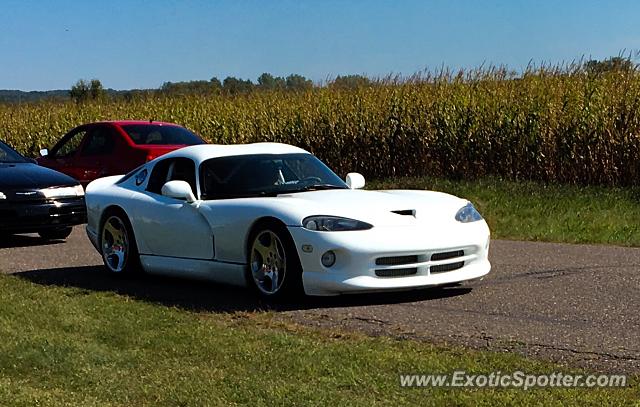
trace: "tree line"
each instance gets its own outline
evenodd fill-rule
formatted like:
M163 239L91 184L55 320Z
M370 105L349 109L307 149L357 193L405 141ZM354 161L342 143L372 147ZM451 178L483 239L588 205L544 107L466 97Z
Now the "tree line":
M32 102L44 99L61 100L70 99L78 103L92 100L115 99L133 99L140 96L153 95L161 95L174 96L199 94L204 95L239 95L259 91L283 91L292 92L309 90L315 87L328 87L340 89L350 89L387 83L384 79L372 79L363 75L350 75L338 76L323 83L314 84L312 80L298 74L292 74L285 77L281 76L275 76L269 73L263 73L255 81L229 76L222 80L216 77L206 80L200 80L173 82L166 82L156 89L145 89L117 90L105 88L99 79L80 79L67 91L62 90L35 92L26 92L14 90L0 90L0 102L16 103L27 102ZM629 57L616 56L602 60L587 60L579 63L579 71L591 75L598 75L613 71L625 71L638 70L638 65Z
M114 97L132 98L139 94L189 95L198 94L227 95L231 96L259 91L305 91L321 85L314 85L313 81L299 74L292 74L285 77L273 75L269 73L263 73L258 77L256 83L249 79L245 79L229 76L222 81L216 77L206 80L199 80L175 82L165 82L160 88L156 89L121 91L115 91L104 88L99 79L86 80L82 79L72 86L69 92L69 97L79 103L91 100L100 100L109 96ZM365 76L361 75L338 76L329 82L327 86L339 88L352 88L370 85L374 82Z

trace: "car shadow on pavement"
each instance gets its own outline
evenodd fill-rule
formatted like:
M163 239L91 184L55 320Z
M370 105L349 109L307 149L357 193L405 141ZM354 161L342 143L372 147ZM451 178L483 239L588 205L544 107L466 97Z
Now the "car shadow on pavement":
M65 240L50 240L44 239L36 235L11 235L7 236L0 236L0 249L15 248L48 245L65 243Z
M151 275L143 275L125 278L108 274L101 265L64 268L44 269L20 272L13 275L40 285L70 287L99 292L112 292L146 302L158 303L167 306L174 306L191 311L224 312L249 311L282 311L342 307L350 307L424 301L457 296L469 293L472 288L464 287L435 288L392 293L346 295L333 297L304 297L294 302L280 303L273 303L261 300L248 289L201 281Z

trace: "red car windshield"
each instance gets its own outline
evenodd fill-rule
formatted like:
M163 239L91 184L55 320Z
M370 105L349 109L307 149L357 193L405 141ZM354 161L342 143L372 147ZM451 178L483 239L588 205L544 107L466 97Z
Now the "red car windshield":
M132 124L130 125L122 125L123 130L127 133L134 143L138 145L188 145L205 144L197 135L182 127L156 124Z

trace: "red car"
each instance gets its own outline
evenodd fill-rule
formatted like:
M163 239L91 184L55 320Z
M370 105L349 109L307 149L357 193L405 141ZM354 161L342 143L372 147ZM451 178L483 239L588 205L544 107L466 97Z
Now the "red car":
M124 174L144 163L164 154L185 146L205 143L200 137L185 128L175 124L152 121L111 121L86 124L75 128L68 133L49 151L45 149L40 151L41 156L37 160L40 165L62 172L80 181L83 186L97 178L112 175Z

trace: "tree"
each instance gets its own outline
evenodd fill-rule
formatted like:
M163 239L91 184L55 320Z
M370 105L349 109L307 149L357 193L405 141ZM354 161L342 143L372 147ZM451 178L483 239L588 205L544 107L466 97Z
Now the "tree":
M88 100L99 100L105 97L106 92L99 79L93 79L89 81L83 79L79 79L71 88L69 92L69 96L77 103L84 102Z
M617 71L631 71L637 68L637 65L628 58L618 56L609 58L602 61L594 60L590 60L585 63L585 69L588 73L597 74L601 74L606 72Z
M69 92L69 96L77 103L85 102L89 97L89 91L90 87L85 80L81 79L76 82L76 84L72 86Z
M255 85L249 80L244 80L233 77L226 77L223 82L223 89L225 93L229 95L233 95L245 93L252 91Z
M210 80L211 86L215 93L220 93L222 89L223 86L221 81L216 77L212 77Z
M313 88L313 82L301 75L296 74L292 74L286 77L286 88L289 90L297 90L295 91L303 90L307 90Z
M371 85L371 80L365 76L359 75L348 75L344 76L337 76L334 80L330 85L331 87L348 89L352 88L356 88Z
M171 95L180 95L203 94L219 93L222 86L219 80L213 78L209 81L205 80L201 80L178 82L166 82L161 86L160 91Z
M96 79L92 79L90 82L89 91L89 95L91 99L95 100L99 100L104 98L106 94L106 92L100 80Z
M259 89L266 90L285 89L286 85L285 79L281 77L275 77L269 73L263 73L257 80Z

